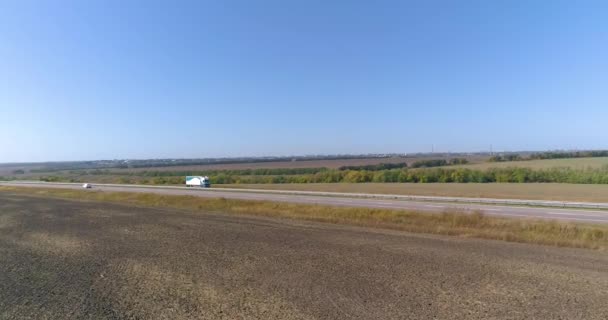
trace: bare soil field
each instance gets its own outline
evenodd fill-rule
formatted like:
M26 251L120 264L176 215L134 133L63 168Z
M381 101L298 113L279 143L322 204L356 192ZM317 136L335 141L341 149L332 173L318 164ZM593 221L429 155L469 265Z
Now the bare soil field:
M600 251L559 248L358 228L283 219L257 218L217 213L133 207L103 203L39 198L0 192L0 319L366 319L607 319L608 312L608 253Z
M316 184L235 184L213 185L218 188L236 188L282 190L313 191L356 193L387 194L433 196L474 197L489 198L545 200L566 201L595 202L608 203L608 185L590 184L527 183L488 183L484 184L476 183L320 183Z

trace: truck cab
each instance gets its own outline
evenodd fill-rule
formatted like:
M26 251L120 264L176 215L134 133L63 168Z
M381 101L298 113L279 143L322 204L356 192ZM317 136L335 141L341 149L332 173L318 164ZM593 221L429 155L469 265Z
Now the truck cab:
M185 181L187 187L195 187L210 188L211 186L209 177L205 176L187 176Z

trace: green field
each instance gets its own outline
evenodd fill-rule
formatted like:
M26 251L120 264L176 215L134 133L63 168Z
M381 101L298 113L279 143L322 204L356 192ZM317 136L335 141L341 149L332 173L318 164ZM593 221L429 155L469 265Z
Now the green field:
M597 202L608 202L608 185L572 184L508 183L491 183L485 184L471 183L360 183L324 183L319 184L249 184L217 185L213 187L287 190L361 193L433 196L472 197L515 199L547 200L566 201Z
M580 158L558 159L538 160L520 161L498 162L487 162L464 165L452 166L453 167L460 167L472 169L478 169L483 170L491 168L521 167L535 169L544 169L560 167L567 167L575 169L598 168L608 165L608 157L598 157L594 158Z

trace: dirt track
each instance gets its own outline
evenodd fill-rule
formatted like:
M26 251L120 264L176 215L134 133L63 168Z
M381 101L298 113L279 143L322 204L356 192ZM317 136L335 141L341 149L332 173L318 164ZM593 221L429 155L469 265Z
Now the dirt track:
M302 222L137 208L114 205L34 198L0 193L0 319L140 318L147 319L500 319L608 319L608 256L605 252L556 248L489 241L420 235Z

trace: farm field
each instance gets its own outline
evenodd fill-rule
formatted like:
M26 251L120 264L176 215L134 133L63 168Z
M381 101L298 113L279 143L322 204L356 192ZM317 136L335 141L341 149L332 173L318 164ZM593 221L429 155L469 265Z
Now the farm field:
M432 159L448 159L451 157L393 157L391 158L372 158L350 159L324 160L275 161L271 162L232 163L224 164L195 165L177 166L165 166L134 168L106 168L112 172L122 173L127 172L156 171L184 171L225 170L283 168L323 168L336 169L343 166L352 166L373 165L383 163L399 163L406 162L409 164L419 160ZM32 173L28 170L36 169L40 169L42 165L31 165L33 164L21 165L17 164L5 165L0 165L0 175L10 176L14 170L22 169L26 172L21 176L33 176L54 174L59 175L64 175L69 173L72 169L61 170L42 173ZM482 156L477 155L464 157L472 163L481 163L487 160L488 156Z
M122 172L123 171L135 172L142 171L174 171L193 170L197 171L204 170L223 170L244 169L289 168L318 168L322 167L331 168L338 168L342 166L351 166L366 165L384 163L398 163L411 161L412 158L403 158L395 157L393 158L379 158L357 159L318 160L286 161L268 162L246 163L221 164L186 166L162 167L139 168L117 169L112 169L112 171Z
M30 170L34 169L38 169L41 167L39 166L34 165L14 164L0 164L0 176L7 176L14 175L14 171L19 170L23 170L27 173Z
M266 162L233 163L223 164L196 165L176 166L163 166L135 168L107 168L107 170L120 173L129 172L154 171L181 171L190 170L194 171L209 170L226 170L280 168L316 168L320 167L333 168L338 168L342 166L351 166L366 165L384 163L392 163L411 162L419 158L407 158L394 157L392 158L373 158L351 159L323 160L278 161ZM29 170L34 169L39 169L41 166L13 164L15 165L8 165L0 166L0 175L11 175L12 171L19 169L25 170L25 176L36 176L40 174L36 173L30 173ZM53 174L62 175L68 174L73 169L60 170L42 174L43 175ZM479 156L475 158L483 159Z
M605 251L560 248L474 239L428 235L293 220L245 216L217 212L154 208L84 201L71 201L0 192L0 319L156 318L177 319L333 319L347 318L378 319L414 318L419 319L486 319L490 318L553 319L605 319L608 315L608 267L608 256Z
M310 191L386 194L433 196L471 197L517 199L595 202L603 202L608 203L608 185L532 183L487 183L483 184L477 183L322 183L314 184L245 184L217 185L213 187L224 188L237 188L283 190Z
M136 168L109 168L110 174L113 172L120 174L127 172L135 173L145 171L194 171L217 170L262 169L289 168L323 168L336 169L345 166L354 166L371 165L385 163L400 163L405 162L409 165L419 160L440 159L451 159L448 157L405 157L401 158L380 158L358 159L323 160L290 161L272 162L246 163L203 165ZM600 168L608 165L608 157L586 158L556 159L521 161L493 162L487 162L487 157L479 156L471 156L465 158L471 163L463 165L459 165L443 166L442 168L467 168L475 170L483 170L494 168L520 167L534 169L562 168L565 167L576 169L595 168ZM65 170L39 174L27 172L28 170L36 167L21 167L17 165L0 167L0 175L11 175L12 170L21 169L25 169L25 176L50 175L48 174L61 175L69 175L70 170Z
M580 158L558 159L535 160L523 161L495 162L484 162L452 166L450 167L460 167L472 169L480 169L482 170L492 168L521 167L535 169L544 169L560 167L567 167L576 169L595 168L600 168L608 165L608 157L597 157L593 158Z
M466 168L476 171L477 176L484 174L484 179L478 178L473 181L508 182L543 182L602 185L608 181L608 157L499 162L485 162L482 156L468 158L473 164L436 167L428 169L422 168L406 169L412 176L401 179L390 173L386 175L380 172L377 179L375 171L362 171L349 175L352 171L327 171L325 175L312 176L323 168L335 168L345 166L370 165L384 163L397 163L406 162L411 164L424 158L388 158L325 160L312 160L287 162L242 163L232 164L164 167L90 170L66 170L37 173L26 171L20 174L7 175L6 179L35 180L74 182L141 184L180 184L185 175L209 175L213 185L231 187L230 183L238 183L237 187L251 187L247 184L258 184L262 188L276 188L271 182L296 183L315 183L334 180L343 182L358 183L376 181L387 183L402 181L418 181L437 174L444 174L439 178L435 177L435 182L455 179L451 173L442 169ZM405 187L406 191L390 186L385 187L337 186L328 187L321 184L294 186L280 185L280 188L289 189L327 188L346 190L364 188L383 190L395 190L396 193L413 192L407 194L417 194L417 188L424 194L444 191L461 196L469 196L476 197L479 192L497 193L493 197L502 198L516 196L520 198L557 199L563 194L570 199L601 199L592 201L604 201L605 194L602 187L581 187L582 192L565 187L551 189L547 192L543 192L541 187L523 187L520 195L509 191L511 187L485 186L478 190L475 186L464 187L450 186L444 190L439 182L436 186L422 186L414 188ZM282 172L261 174L220 172L229 169L235 170L248 169L303 169L299 172ZM545 171L528 171L522 178L512 172L514 167L528 168L532 170L539 170L553 168L592 169L596 171L582 170L565 174L563 169L557 173ZM491 168L502 168L511 171L506 173L487 172ZM15 170L15 165L5 166L4 170ZM335 174L342 174L337 179L331 176ZM372 190L368 192L385 193ZM536 191L529 195L529 190ZM507 195L500 195L505 190ZM157 178L159 176L170 178ZM457 181L467 181L463 179Z

